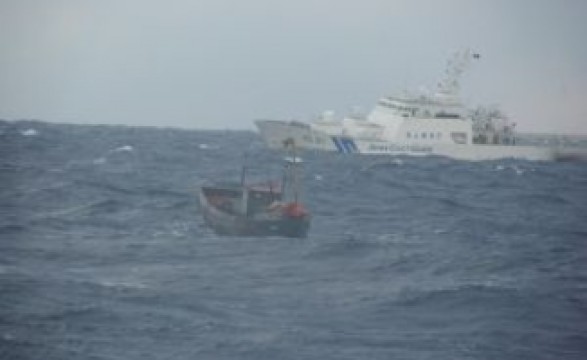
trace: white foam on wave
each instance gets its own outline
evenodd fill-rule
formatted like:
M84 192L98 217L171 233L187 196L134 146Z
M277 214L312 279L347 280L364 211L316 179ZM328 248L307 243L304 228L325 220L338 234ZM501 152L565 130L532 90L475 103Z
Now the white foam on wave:
M198 148L201 150L216 150L220 149L220 146L216 145L211 145L204 143L200 144L198 144Z
M21 135L26 136L34 136L38 135L38 131L32 128L31 128L21 131Z
M129 145L126 145L119 147L111 151L114 152L130 152L134 151L134 150L133 146Z
M400 166L404 164L404 161L402 159L398 158L394 158L392 161L393 164Z
M514 170L517 175L522 175L524 172L524 170L516 166L512 166L512 170Z
M189 232L190 227L190 223L177 221L170 224L160 231L157 231L152 234L153 238L185 238Z
M107 153L91 162L96 165L101 165L107 163L108 159L106 158L110 155L116 153L129 153L134 151L134 147L130 145L124 145L108 151Z
M156 231L151 235L155 238L168 238L172 237L177 238L185 237L186 233L180 230L174 229L172 229L168 231Z
M511 165L507 166L501 165L496 165L495 167L495 171L498 171L511 170L517 175L522 175L527 171L536 171L533 169L528 169L530 170L524 169L516 165Z
M140 282L133 281L113 280L102 280L97 282L99 283L98 284L104 287L115 288L119 288L140 289L146 289L147 287L146 285Z
M215 145L211 145L204 143L202 143L198 145L198 148L202 150L216 150L220 148L219 146Z
M107 162L106 158L102 157L99 158L94 160L93 163L94 164L98 165L103 164L105 164Z

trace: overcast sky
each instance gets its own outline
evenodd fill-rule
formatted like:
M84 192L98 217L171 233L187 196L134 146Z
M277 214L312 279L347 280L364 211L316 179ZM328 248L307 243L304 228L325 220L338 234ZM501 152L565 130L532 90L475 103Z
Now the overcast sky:
M463 76L462 87L463 98L468 105L497 104L517 123L519 130L536 132L587 133L587 1L581 0L290 0L0 0L0 119L31 118L59 122L172 126L195 128L230 128L253 129L253 119L264 118L309 120L326 109L342 115L355 105L368 112L380 96L427 87L432 89L444 70L447 58L454 52L469 47L482 55Z

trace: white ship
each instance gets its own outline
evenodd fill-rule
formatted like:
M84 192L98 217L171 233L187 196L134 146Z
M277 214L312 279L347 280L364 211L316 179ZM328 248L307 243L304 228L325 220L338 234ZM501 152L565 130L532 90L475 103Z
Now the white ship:
M387 96L380 98L375 107L366 117L352 114L340 120L336 120L332 112L326 112L319 118L309 123L295 121L261 120L254 121L268 147L277 149L282 148L288 139L293 139L300 148L348 153L402 155L437 155L463 160L489 160L507 158L513 158L531 160L551 160L576 156L575 151L564 150L550 147L524 146L516 145L515 132L515 124L509 122L499 111L481 108L471 112L462 104L459 94L459 78L473 59L479 58L479 55L468 50L455 54L449 62L443 79L439 82L436 92L432 95L417 95Z
M330 111L326 111L318 118L308 123L292 120L293 121L270 120L257 120L255 123L261 134L265 142L270 148L277 149L283 148L288 139L293 139L299 148L327 151L340 151L336 144L342 140L345 144L349 139L359 139L372 140L383 139L381 136L384 130L382 126L368 121L364 116L354 113L340 120L334 119L334 113Z

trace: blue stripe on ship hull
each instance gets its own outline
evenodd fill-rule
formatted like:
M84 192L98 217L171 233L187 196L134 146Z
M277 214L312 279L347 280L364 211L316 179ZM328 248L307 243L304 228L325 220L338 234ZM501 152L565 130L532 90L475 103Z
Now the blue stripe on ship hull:
M345 153L345 151L338 139L337 137L333 136L332 139L339 153Z
M343 138L345 139L341 139L341 142L347 151L347 153L353 153L357 151L357 149L356 145L352 139L350 138Z
M358 149L353 139L351 138L347 138L332 136L332 140L337 148L338 152L343 153L353 153L358 152Z

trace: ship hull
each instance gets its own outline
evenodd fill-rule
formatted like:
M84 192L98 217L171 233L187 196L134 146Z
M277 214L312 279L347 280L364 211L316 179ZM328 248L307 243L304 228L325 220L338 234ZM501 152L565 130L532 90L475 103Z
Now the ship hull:
M534 161L552 161L557 159L557 152L554 148L530 146L506 145L458 144L405 144L381 141L368 141L345 138L344 141L348 144L343 152L352 152L347 149L355 148L354 153L370 155L397 155L420 156L440 156L458 160L475 161L480 161L506 159L518 159ZM338 139L339 142L344 139Z
M272 149L284 149L292 139L298 149L325 151L338 151L332 140L331 136L324 132L314 129L310 125L294 121L264 120L257 120L255 123L263 140L268 147Z
M363 139L344 136L334 136L312 129L311 125L285 121L264 120L255 122L262 137L269 148L276 149L282 149L287 139L293 139L300 149L325 151L349 154L408 156L440 156L458 160L473 161L486 161L504 159L515 159L535 161L587 161L587 152L583 149L573 149L542 146L509 145L495 144L445 144L401 143L392 141Z

